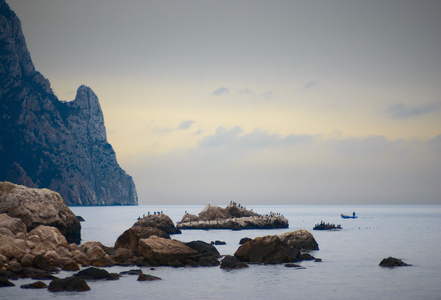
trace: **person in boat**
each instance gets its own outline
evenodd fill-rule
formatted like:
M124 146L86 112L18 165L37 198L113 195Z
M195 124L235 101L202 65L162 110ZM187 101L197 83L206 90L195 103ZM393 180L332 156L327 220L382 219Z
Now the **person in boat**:
M354 219L356 214L354 211L353 214Z

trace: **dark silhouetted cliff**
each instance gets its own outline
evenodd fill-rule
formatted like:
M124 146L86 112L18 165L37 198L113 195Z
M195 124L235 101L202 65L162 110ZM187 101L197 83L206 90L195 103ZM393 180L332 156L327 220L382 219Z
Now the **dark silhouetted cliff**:
M91 89L85 86L79 86L75 101L67 102L59 101L51 90L49 81L36 71L26 46L19 19L4 1L0 0L0 165L0 181L5 180L31 187L48 188L60 193L67 205L136 205L138 201L135 185L131 177L118 165L113 147L107 142L106 132L102 111L97 97Z

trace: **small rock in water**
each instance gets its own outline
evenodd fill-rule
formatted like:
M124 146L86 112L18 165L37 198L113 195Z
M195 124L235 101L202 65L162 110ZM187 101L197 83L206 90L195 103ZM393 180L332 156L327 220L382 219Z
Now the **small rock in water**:
M400 259L395 258L391 257L389 257L384 259L380 262L379 266L386 267L395 268L393 267L406 266L411 266L411 265L404 262Z
M146 274L140 274L137 280L140 281L147 281L162 280L161 278L154 276Z
M33 283L21 285L20 287L24 289L41 289L49 287L47 285L47 284L41 281L38 281Z
M4 287L15 286L15 284L10 281L6 278L4 277L0 277L0 287Z
M303 267L300 265L293 263L288 263L283 266L290 268L302 269L306 269L307 268Z

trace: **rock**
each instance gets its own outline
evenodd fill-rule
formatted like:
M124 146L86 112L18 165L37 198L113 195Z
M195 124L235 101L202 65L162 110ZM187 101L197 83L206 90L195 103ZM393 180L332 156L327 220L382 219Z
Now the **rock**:
M57 272L59 270L55 267L54 267L46 257L42 255L36 255L32 261L32 267L36 268L37 269L53 272Z
M80 223L72 211L68 208L59 194L47 189L34 189L23 186L13 184L9 182L0 182L0 213L5 213L13 218L19 218L26 226L28 232L36 228L41 225L51 226L57 228L65 237L69 243L75 243L79 244L81 240L80 233L81 228Z
M6 278L4 277L0 277L0 287L6 287L15 286L15 284L11 282Z
M90 288L85 280L76 276L71 276L64 279L59 279L57 278L51 281L48 287L48 290L52 292L67 291L86 291L90 290Z
M62 268L63 271L76 271L80 270L79 265L74 262L69 263L65 264Z
M120 272L120 275L138 275L143 274L142 270L140 269L131 269L133 270L125 271Z
M216 206L208 205L199 213L199 216L185 214L181 221L176 225L180 229L231 229L235 230L248 229L259 229L282 228L288 228L288 220L279 214L272 213L265 215L259 215L235 203L230 203L225 209Z
M245 237L246 238L242 238L239 242L240 246L241 245L247 242L253 240L251 238Z
M215 258L220 257L220 254L216 248L212 245L202 241L193 241L185 244L187 246L195 250L199 253L203 255L209 255L215 257Z
M91 268L84 269L74 275L85 280L113 280L112 274L105 270L93 267L89 267Z
M120 235L115 243L114 247L115 249L124 248L128 249L135 253L135 256L138 246L140 238L148 238L153 235L169 239L171 237L165 232L157 228L137 226L133 226L127 230L121 235Z
M206 267L219 266L219 260L217 259L213 256L204 256L199 259L198 264L200 266Z
M411 265L406 263L400 259L399 259L392 257L387 257L389 258L385 258L380 262L379 266L392 268L396 267L407 266L411 266Z
M315 258L311 255L308 253L301 253L300 258L302 260L315 260Z
M311 233L306 230L302 229L293 232L289 232L281 234L280 236L281 240L292 246L301 250L319 250L319 246L314 237Z
M168 234L178 234L182 232L174 226L174 224L170 217L162 213L158 213L156 214L150 214L138 220L133 226L134 227L145 227L156 228Z
M55 269L57 270L50 270L52 269L45 270L39 269L32 267L17 267L12 269L16 276L22 278L31 278L37 280L41 280L54 279L55 277L54 275L50 274L59 270Z
M269 236L258 237L240 246L236 252L235 255L238 259L245 262L274 264L283 263L295 262L300 260L300 253L298 249L288 244L276 235Z
M49 81L36 71L27 48L19 20L4 1L0 1L1 38L0 49L0 104L2 115L0 119L1 136L0 141L0 180L6 180L31 187L45 187L60 193L68 205L136 205L138 201L135 185L132 178L119 166L113 147L108 143L103 114L98 98L90 88L81 85L78 89L75 100L68 102L59 100L51 90Z
M229 255L227 255L221 260L220 267L220 268L225 269L236 269L247 268L248 266L247 264L241 261L237 258L233 256Z
M290 268L303 269L307 269L298 264L292 263L288 263L283 266Z
M57 228L49 226L40 225L27 234L28 239L33 241L35 245L34 251L40 250L45 252L51 250L55 250L62 247L67 249L68 245L66 238L63 236Z
M199 253L195 250L178 241L162 238L156 236L152 236L146 239L141 239L139 243L138 254L139 257L146 258L152 262L153 264L174 266L183 265L188 262L193 261L198 259L198 255Z
M85 219L83 217L79 216L77 216L77 219L81 222L85 222Z
M226 245L226 242L224 241L216 240L214 243L214 245Z
M334 231L336 230L340 230L342 229L341 225L337 225L329 223L324 223L322 220L320 223L316 224L315 225L313 229L314 230L330 230Z
M45 283L41 281L38 281L33 283L21 285L20 287L23 289L44 289L48 288L48 285Z
M146 274L140 274L137 280L138 281L148 281L161 280L161 278Z
M90 264L98 267L111 266L115 264L114 260L110 257L110 255L106 253L106 249L109 252L110 248L105 246L99 242L91 241L84 243L80 246L80 250L86 255L89 265Z
M5 213L1 213L0 216L0 227L9 229L13 235L16 235L21 232L22 233L26 233L27 231L26 225L22 222L20 218L14 218Z
M132 251L128 249L124 248L118 248L112 256L111 254L111 258L115 261L116 264L128 266L133 264L134 255Z

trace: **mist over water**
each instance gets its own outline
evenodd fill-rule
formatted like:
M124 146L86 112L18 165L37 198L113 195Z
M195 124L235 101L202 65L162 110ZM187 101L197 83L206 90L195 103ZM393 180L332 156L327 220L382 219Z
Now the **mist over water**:
M305 261L300 263L305 269L300 270L277 265L251 265L246 269L226 271L216 267L182 268L160 267L154 269L142 268L144 273L160 277L162 281L148 282L138 282L136 276L125 276L117 281L104 281L88 282L91 291L79 293L51 293L46 290L22 290L19 285L35 281L30 279L14 281L16 287L0 289L0 299L45 299L49 298L74 299L80 297L84 299L122 298L133 299L239 299L247 298L264 299L269 297L292 299L384 299L439 299L441 276L441 235L439 228L441 221L441 206L283 206L258 205L246 207L260 213L279 212L289 219L290 229L232 231L228 230L187 230L171 238L186 242L196 240L208 242L219 240L225 241L226 245L216 246L221 254L234 254L241 238L278 234L299 229L305 229L312 232L321 250L310 253L317 258L321 258L322 262ZM98 241L112 247L118 236L135 223L137 218L149 212L161 211L171 217L174 222L180 221L185 212L198 214L204 206L180 206L71 207L75 214L82 216L87 222L82 222L82 241ZM380 260L390 256L400 258L413 266L391 269L378 267ZM340 231L312 231L313 226L321 221L338 224L344 228ZM355 210L359 219L346 220L339 217L341 213L350 214ZM138 267L107 267L108 272L118 272ZM62 278L72 274L66 271L57 275Z

